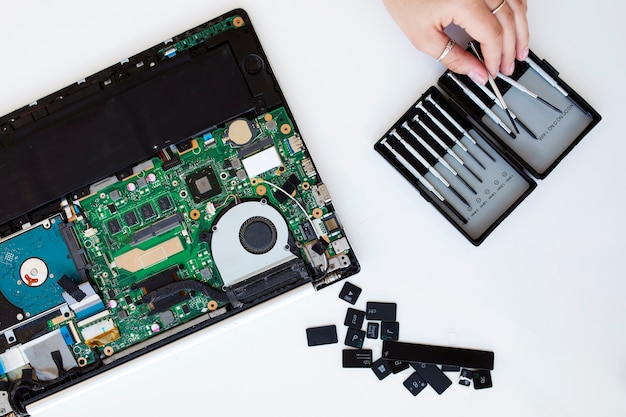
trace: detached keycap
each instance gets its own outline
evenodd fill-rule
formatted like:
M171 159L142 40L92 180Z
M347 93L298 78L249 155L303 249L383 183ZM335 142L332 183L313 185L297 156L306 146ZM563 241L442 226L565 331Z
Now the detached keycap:
M348 308L344 322L345 326L356 329L361 329L365 318L365 313L362 311L350 308Z
M307 336L308 346L316 346L321 345L338 343L338 339L336 327L335 325L330 325L328 326L323 326L311 328L307 328L306 331Z
M344 286L339 294L339 298L340 298L349 303L353 305L357 302L358 298L362 291L362 289L353 284L349 282L345 282Z
M392 373L391 363L383 358L381 358L372 364L372 370L379 380L382 380L388 376Z
M370 368L372 365L372 349L345 349L342 353L343 357L342 364L343 368Z
M413 396L417 396L427 385L427 384L417 372L415 372L407 379L402 383Z
M369 320L390 321L391 322L396 321L396 316L397 306L395 303L373 302L367 302L366 309L366 318Z

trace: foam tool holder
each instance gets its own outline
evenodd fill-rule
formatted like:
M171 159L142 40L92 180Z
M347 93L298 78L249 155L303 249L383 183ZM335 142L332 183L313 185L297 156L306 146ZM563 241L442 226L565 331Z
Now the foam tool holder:
M559 77L559 73L546 61L540 59L531 51L528 60L516 62L515 70L511 78L500 76L495 80L512 117L507 114L489 86L477 85L469 77L446 71L438 81L439 88L430 87L373 147L395 168L469 240L477 246L536 188L538 179L544 179L601 119L600 115L581 97Z

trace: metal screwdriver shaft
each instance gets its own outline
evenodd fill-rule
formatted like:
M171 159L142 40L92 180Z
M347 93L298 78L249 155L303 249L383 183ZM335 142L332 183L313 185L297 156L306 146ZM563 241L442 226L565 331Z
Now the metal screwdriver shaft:
M499 78L518 90L525 94L526 94L557 112L562 114L562 110L558 108L533 92L518 82L507 76L503 74L499 73L497 78Z
M414 167L411 163L394 148L402 145L398 139L393 137L391 138L386 138L381 142L393 155L398 163L399 163L413 175L420 183L449 209L453 213L465 224L467 221L460 213L460 212L453 207L448 200L443 197L436 189L433 184L424 177L424 173L428 172L428 167L421 163L418 167ZM392 145L395 138L396 142Z
M485 114L488 117L510 136L512 139L516 139L516 135L511 130L487 105L466 86L451 72L447 72L446 75L457 84L457 85L469 99L473 101Z
M410 144L394 129L391 133L399 142L401 146L397 147L407 161L413 165L417 165L420 164L426 167L430 173L434 175L438 180L458 197L464 204L469 205L469 202L444 178L434 166L437 162L437 158L428 158L428 154L423 154L417 150ZM426 152L424 148L422 152Z
M419 114L413 118L413 121L417 122L423 130L427 132L429 136L443 148L445 152L452 156L457 162L461 165L480 182L482 183L482 179L473 171L469 168L456 152L449 146L430 128L420 119L420 114Z
M485 86L478 83L474 82L474 85L478 87L481 91L495 103L500 107L501 106L495 95ZM519 117L512 112L510 112L511 115L517 122L529 135L535 139L538 139L536 135L521 121Z
M425 99L434 106L437 111L441 114L460 132L469 140L480 149L487 156L494 162L497 160L483 148L469 133L466 129L465 129L446 111L429 95Z
M402 123L402 127L410 133L432 156L457 178L473 193L478 194L458 173L455 169L450 166L444 158L440 155L422 138L409 126L407 122Z
M431 112L422 105L422 103L418 103L416 107L426 114L431 121L438 126L439 129L451 139L465 152L474 159L477 164L484 169L486 168L469 150L457 137L444 126L442 122L437 119Z
M506 113L509 118L517 134L521 133L520 132L503 98L501 93L498 88L493 78L485 66L485 68L487 71L488 79L489 83L498 99L502 107ZM470 42L470 46L476 56L484 66L484 61L482 57L478 52L473 42Z

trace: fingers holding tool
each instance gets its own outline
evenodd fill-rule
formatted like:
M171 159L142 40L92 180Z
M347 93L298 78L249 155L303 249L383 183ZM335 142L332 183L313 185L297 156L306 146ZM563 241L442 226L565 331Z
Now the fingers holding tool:
M498 74L498 68L494 63L499 62L499 71L507 75L511 75L514 71L516 58L521 60L525 59L528 54L529 35L528 24L526 17L526 13L527 9L525 0L485 0L486 5L490 7L491 13L498 21L502 30L502 48L501 46L499 61L497 59L498 48L491 50L492 46L488 41L484 41L475 37L481 44L481 48L483 52L486 65L491 75L494 77Z
M510 76L513 70L515 58L526 59L529 37L526 16L526 0L384 0L385 5L390 13L415 47L441 62L454 72L470 76L473 80L482 84L487 83L487 71L494 77L499 71ZM472 54L457 44L443 30L452 23L459 26L480 43L485 56L485 66Z
M527 16L527 0L507 0L507 3L513 12L515 21L516 40L515 47L516 53L515 58L520 61L524 61L529 56L529 47L530 37Z

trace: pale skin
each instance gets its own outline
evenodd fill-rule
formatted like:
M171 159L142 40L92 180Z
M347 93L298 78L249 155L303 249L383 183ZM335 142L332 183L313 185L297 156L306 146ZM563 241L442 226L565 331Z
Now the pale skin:
M515 59L524 60L528 56L529 34L528 24L526 16L527 8L527 0L508 0L495 14L491 12L501 5L502 0L382 0L388 11L415 47L436 59L441 55L450 39L444 32L445 28L453 23L461 27L474 39L480 43L485 62L485 66L471 53L465 50L465 45L455 45L441 62L454 72L468 75L477 82L484 84L488 81L486 67L494 78L499 71L508 76L513 72Z

